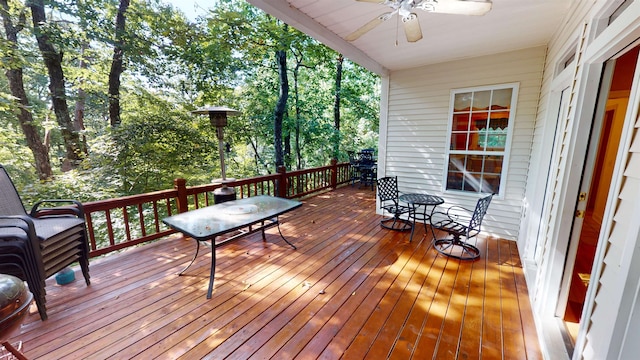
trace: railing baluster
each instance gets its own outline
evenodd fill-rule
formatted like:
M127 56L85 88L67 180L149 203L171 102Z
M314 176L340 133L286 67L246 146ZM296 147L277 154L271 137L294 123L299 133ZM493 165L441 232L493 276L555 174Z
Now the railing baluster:
M137 204L139 220L141 228L141 233L143 237L146 236L146 230L144 221L144 217L142 204Z
M131 235L130 231L129 218L126 205L123 207L122 208L123 216L125 227L126 241L131 241Z
M91 213L86 213L85 219L86 219L87 230L90 242L90 249L94 250L97 248L94 229L93 227L93 223Z
M106 215L106 222L108 234L109 242L111 245L115 245L114 235L113 230L113 226L112 226L110 210L108 209L105 211Z
M154 200L153 203L153 209L154 219L155 231L158 232L160 231L159 220L158 208L157 201Z

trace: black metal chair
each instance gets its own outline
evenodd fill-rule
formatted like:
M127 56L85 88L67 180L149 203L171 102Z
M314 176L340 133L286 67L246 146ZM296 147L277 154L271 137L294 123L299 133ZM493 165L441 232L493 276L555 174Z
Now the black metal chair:
M42 320L46 320L45 280L71 264L79 262L86 284L90 284L88 253L89 247L86 234L83 205L76 200L45 200L37 202L28 215L17 191L5 168L0 165L0 272L16 276L26 281L35 299Z
M481 224L494 194L492 194L478 200L474 212L459 206L452 206L445 212L434 212L431 217L430 224L435 239L436 235L434 229L442 230L448 233L450 237L435 240L434 247L441 254L464 260L473 260L478 258L480 254L479 250L476 246L469 243L469 240L477 236L481 230Z
M354 151L348 151L349 160L350 164L351 172L351 176L350 178L352 187L354 185L356 180L360 180L360 175L361 177L359 166L359 160Z
M398 198L400 193L397 184L397 177L385 177L377 179L377 194L380 201L380 208L393 215L392 216L384 218L380 223L382 227L393 230L402 231L406 231L412 229L412 223L408 220L400 218L401 215L411 212L410 206L400 205Z
M364 149L358 153L358 166L360 177L360 183L365 186L370 185L372 190L376 181L377 175L377 166L375 158L373 149Z

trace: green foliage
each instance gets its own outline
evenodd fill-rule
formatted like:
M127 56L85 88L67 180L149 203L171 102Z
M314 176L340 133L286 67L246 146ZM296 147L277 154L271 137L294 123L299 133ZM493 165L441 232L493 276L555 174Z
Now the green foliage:
M333 102L335 93L335 52L291 27L284 28L281 22L241 0L221 0L213 2L214 7L195 21L188 21L181 13L157 0L132 1L129 9L124 37L125 70L121 87L122 125L114 131L108 125L107 80L115 43L114 24L118 0L66 0L46 3L49 21L47 30L64 53L63 64L68 86L69 104L72 110L81 89L85 95L84 122L89 154L79 169L62 174L57 157L62 152L60 135L49 108L48 79L30 27L20 33L19 61L15 65L23 67L25 84L36 126L41 134L50 133L50 153L56 177L50 182L40 184L33 168L33 161L15 117L16 107L8 93L5 78L0 79L0 163L8 166L26 202L41 197L73 197L85 201L170 188L175 177L185 177L192 185L209 182L220 175L216 135L206 116L189 114L191 110L207 104L233 107L241 111L242 116L230 117L224 132L229 148L226 158L228 177L243 178L274 172L273 116L278 94L278 81L274 53L283 46L287 49L291 90L283 125L283 135L290 139L292 152L300 151L302 168L327 165L333 155L333 142L340 141L340 160L347 160L346 151L377 146L379 78L357 65L345 59L341 95L341 132L337 134L333 126ZM15 5L13 15L17 21L19 9L24 9L24 1L10 1ZM287 160L288 169L297 167L296 157L292 154ZM299 83L293 90L294 73ZM4 39L0 48L5 51ZM0 63L4 69L10 64ZM296 134L299 142L296 150Z
M113 134L117 153L111 166L116 169L123 179L123 190L127 193L140 193L167 188L176 177L202 180L208 174L217 173L214 164L220 161L216 157L217 142L214 143L214 133L208 124L204 123L204 118L191 115L187 110L155 95L139 89L137 94L128 96L124 101L123 116L123 123Z

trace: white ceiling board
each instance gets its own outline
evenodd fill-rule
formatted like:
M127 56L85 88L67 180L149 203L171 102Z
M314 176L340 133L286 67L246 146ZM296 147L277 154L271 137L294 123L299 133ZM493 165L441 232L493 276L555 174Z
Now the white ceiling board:
M392 9L381 4L348 0L247 0L249 2L315 38L354 61L379 74L384 74L390 71L411 68L425 65L543 45L547 44L553 33L559 26L573 0L493 0L492 10L482 16L471 16L430 13L420 10L415 10L419 18L424 37L416 43L408 43L397 15L353 42L344 41L345 37L369 21Z

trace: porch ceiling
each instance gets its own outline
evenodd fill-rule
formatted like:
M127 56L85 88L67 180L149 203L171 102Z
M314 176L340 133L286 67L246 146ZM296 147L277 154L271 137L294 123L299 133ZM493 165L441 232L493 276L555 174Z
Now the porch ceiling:
M383 23L354 42L343 40L347 35L389 9L379 4L349 0L247 0L252 4L277 17L320 41L354 61L379 74L385 74L391 71L531 47L546 44L560 25L573 0L493 0L492 10L484 16L472 16L440 14L417 11L424 38L416 43L408 43L397 20L397 16Z

